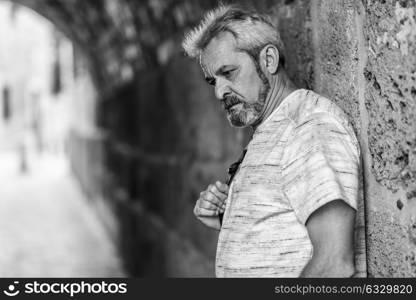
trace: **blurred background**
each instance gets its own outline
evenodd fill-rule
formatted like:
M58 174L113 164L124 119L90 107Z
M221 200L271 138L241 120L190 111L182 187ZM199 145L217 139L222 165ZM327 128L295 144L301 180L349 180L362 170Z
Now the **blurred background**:
M115 277L124 276L213 277L217 232L206 228L194 218L192 210L200 191L217 179L225 180L228 166L237 159L250 137L251 131L230 128L211 87L206 84L197 63L184 56L180 46L184 32L197 23L205 11L216 6L218 1L156 0L0 0L0 277ZM332 99L346 111L359 137L363 156L363 182L365 200L360 205L357 221L357 255L360 272L371 277L416 276L416 68L416 26L414 1L296 0L240 1L270 13L279 28L286 47L288 74L299 87L312 89Z
M120 276L125 274L117 252L101 223L91 208L78 183L70 171L68 141L70 128L92 128L92 113L81 100L77 107L73 102L89 93L75 77L74 54L73 43L66 37L51 23L33 11L11 2L0 1L0 108L1 112L0 127L0 178L1 182L0 201L0 243L2 247L0 258L0 277L33 276Z

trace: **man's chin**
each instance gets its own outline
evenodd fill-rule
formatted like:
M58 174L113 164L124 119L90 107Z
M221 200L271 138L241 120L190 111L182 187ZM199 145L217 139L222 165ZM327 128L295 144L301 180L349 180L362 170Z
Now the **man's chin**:
M230 125L235 128L243 128L249 126L247 125L242 123L238 123L230 121Z
M233 116L229 114L228 113L227 118L229 122L232 127L241 128L247 127L251 125L256 120L252 120L252 122L248 122L242 118L238 116Z
M235 127L239 128L244 127L246 126L244 122L242 122L241 118L237 117L239 116L234 116L228 112L227 113L227 119L232 127Z

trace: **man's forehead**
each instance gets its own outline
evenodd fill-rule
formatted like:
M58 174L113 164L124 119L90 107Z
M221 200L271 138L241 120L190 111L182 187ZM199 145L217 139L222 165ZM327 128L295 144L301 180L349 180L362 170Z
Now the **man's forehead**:
M202 52L200 56L200 63L201 67L206 75L209 71L215 72L215 70L223 65L230 64L235 59L235 55L237 51L237 44L235 39L233 35L229 32L225 32L218 36L213 38L208 44Z

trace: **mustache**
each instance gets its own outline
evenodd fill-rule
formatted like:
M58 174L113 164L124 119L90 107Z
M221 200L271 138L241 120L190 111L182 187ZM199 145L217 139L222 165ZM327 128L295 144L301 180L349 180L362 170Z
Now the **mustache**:
M231 96L227 96L222 99L223 105L226 110L230 109L233 106L237 104L243 103L244 102L237 97L238 96L233 95Z

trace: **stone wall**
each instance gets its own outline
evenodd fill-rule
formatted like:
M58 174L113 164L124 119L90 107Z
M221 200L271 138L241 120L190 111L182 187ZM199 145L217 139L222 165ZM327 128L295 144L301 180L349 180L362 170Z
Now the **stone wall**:
M367 42L366 49L366 60L364 70L365 83L364 88L364 98L367 115L367 123L369 162L368 182L369 190L367 218L368 217L369 271L372 276L405 276L414 277L416 273L416 242L415 238L416 226L416 159L416 121L415 117L416 93L416 29L415 18L416 8L415 1L367 1L366 6L366 18L363 23Z
M102 215L126 259L126 265L133 276L212 276L217 234L201 225L192 215L192 209L199 192L214 180L224 178L228 164L238 156L251 133L230 128L209 86L205 84L197 64L182 55L180 43L184 30L193 25L207 9L215 5L217 1L133 1L80 1L18 0L50 19L77 44L88 65L96 91L96 123L98 135L81 134L79 130L73 130L71 152L75 173ZM365 276L366 264L368 276L416 276L415 248L416 238L416 169L415 104L416 50L415 1L325 0L303 1L299 0L261 1L248 0L244 2L271 13L278 24L287 49L289 74L300 87L310 88L332 99L346 111L357 133L362 148L365 204L361 204L357 226L360 230L359 243L360 269Z

